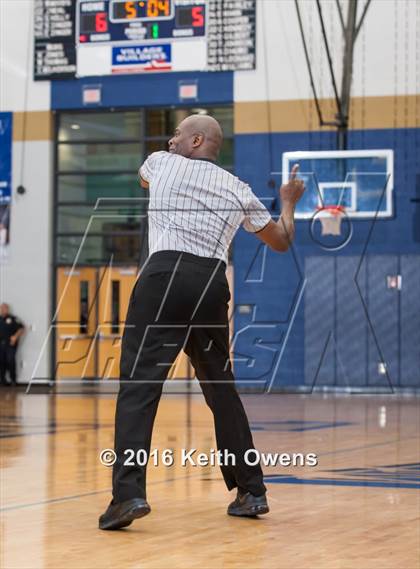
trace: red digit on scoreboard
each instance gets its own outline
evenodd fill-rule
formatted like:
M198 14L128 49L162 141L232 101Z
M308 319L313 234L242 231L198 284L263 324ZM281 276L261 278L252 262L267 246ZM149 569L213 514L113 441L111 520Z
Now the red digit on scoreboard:
M96 14L95 19L95 26L96 32L107 32L108 30L108 25L105 12L100 12Z
M204 22L203 7L201 6L195 6L197 7L193 7L191 12L192 16L192 23L193 27L202 27L204 26Z

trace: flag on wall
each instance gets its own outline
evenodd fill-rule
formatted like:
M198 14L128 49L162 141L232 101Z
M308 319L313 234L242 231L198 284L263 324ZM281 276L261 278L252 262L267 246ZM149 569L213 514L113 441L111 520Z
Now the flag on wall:
M7 259L10 239L10 218L11 196L12 145L12 112L0 112L0 263Z

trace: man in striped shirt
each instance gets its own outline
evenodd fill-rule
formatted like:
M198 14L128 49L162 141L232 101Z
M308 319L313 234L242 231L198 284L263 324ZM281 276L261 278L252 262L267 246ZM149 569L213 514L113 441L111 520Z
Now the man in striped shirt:
M116 460L113 471L113 498L107 510L99 519L99 528L111 530L128 526L133 520L149 513L150 507L146 500L146 466L138 463L136 456L149 455L153 425L164 381L181 349L190 357L206 401L214 416L217 446L221 456L234 455L234 460L227 459L220 467L228 490L237 489L236 499L228 506L228 514L238 516L254 516L269 512L261 467L248 465L245 460L245 451L255 448L245 411L235 387L229 353L228 305L230 293L225 274L228 248L240 225L278 252L287 251L294 234L294 209L304 190L303 182L296 179L297 165L293 168L290 182L281 187L282 214L276 223L248 185L215 164L224 138L221 127L214 118L204 115L193 115L181 121L169 143L169 152L156 152L149 156L140 169L140 185L150 191L149 210L149 256L131 295L122 343L120 367L120 386L115 417L115 446Z

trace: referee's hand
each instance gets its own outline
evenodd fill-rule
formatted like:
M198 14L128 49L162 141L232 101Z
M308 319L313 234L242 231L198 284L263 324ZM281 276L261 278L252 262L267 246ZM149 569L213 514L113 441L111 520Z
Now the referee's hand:
M282 185L280 188L280 195L282 203L290 205L295 206L302 196L305 190L304 182L301 180L296 178L299 169L299 165L295 164L291 170L290 179L287 183Z

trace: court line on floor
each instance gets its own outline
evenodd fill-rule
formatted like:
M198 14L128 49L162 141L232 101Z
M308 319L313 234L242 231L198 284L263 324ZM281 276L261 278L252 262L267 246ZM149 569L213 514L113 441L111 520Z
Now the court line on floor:
M107 492L111 492L111 488L107 488L109 489L97 491L84 493L76 495L65 496L58 498L54 498L46 500L24 504L19 504L0 508L0 512L4 512L16 510L33 507L41 505L52 504L54 503L67 501L83 497L96 495L101 494Z
M364 445L357 447L353 447L336 450L323 453L316 453L318 457L322 456L326 456L334 454L338 454L347 452L351 452L359 450L363 450L377 447L384 446L398 442L402 443L408 440L417 439L419 435L415 435L402 439L397 439L389 441L379 443L375 443L370 445Z
M107 489L73 495L60 497L58 498L53 498L37 502L33 502L25 504L19 504L10 506L0 507L0 512L5 512L10 511L51 504L63 502L77 499L85 497L97 495L107 493L111 494L112 490L111 488L107 488ZM196 478L201 475L197 475L178 477L157 481L148 483L148 487L161 484L180 480L184 480L188 478Z
M0 512L3 512L34 507L41 505L63 502L89 496L97 495L108 492L110 493L112 489L108 488L108 489L75 495L67 496L25 504L20 504L12 506L0 507ZM345 452L352 452L358 450L363 450L388 445L393 443L406 441L415 438L419 438L415 435L403 439L397 439L389 441L345 449L318 454L316 456L327 456L333 454L337 454ZM180 480L184 480L188 478L194 478L202 476L198 474L197 476L186 476L173 478L149 483L149 486ZM305 479L309 481L312 479Z
M316 485L329 486L352 487L378 488L403 489L420 489L420 483L415 482L411 483L403 482L388 482L376 480L361 480L329 478L300 478L292 476L282 475L275 475L263 478L266 484L282 484L291 485L295 484L300 485Z
M101 429L114 429L114 423L101 423L96 425L90 423L82 424L68 424L67 426L62 424L55 427L44 427L40 424L39 428L45 430L37 432L10 432L12 433L1 432L1 425L0 428L0 439L9 439L20 437L55 435L63 433L74 433L83 430L95 431ZM251 431L256 433L267 432L274 433L272 432L285 433L304 432L312 430L324 429L355 425L355 423L349 423L345 422L333 424L325 425L320 422L320 426L310 426L303 428L294 428L282 430L273 430L255 427L255 423L250 422ZM300 423L300 421L280 421L278 422L272 422L272 423L285 425L290 423ZM314 420L309 423L314 423Z
M34 428L44 429L37 432L0 432L0 439L14 438L18 437L50 435L71 432L77 432L81 430L97 430L101 428L105 429L114 427L113 423L98 424L86 423L75 423L73 424L69 423L67 424L61 424L56 426L42 425L31 427ZM5 427L0 425L0 429Z
M56 435L66 433L74 433L82 431L94 431L99 429L103 427L98 427L94 426L92 427L86 426L88 427L81 427L74 429L58 428L60 429L52 429L47 431L39 432L11 433L13 434L0 434L0 440L11 439L21 437L45 436L48 435Z
M73 425L78 428L66 428L60 427L54 428L50 427L49 430L45 430L41 432L33 432L11 433L8 434L4 433L0 433L0 440L17 438L18 437L28 437L37 436L56 435L64 433L74 433L87 430L91 431L95 431L101 429L114 429L114 423L110 423L108 424L103 424L93 425L89 424L83 425Z

